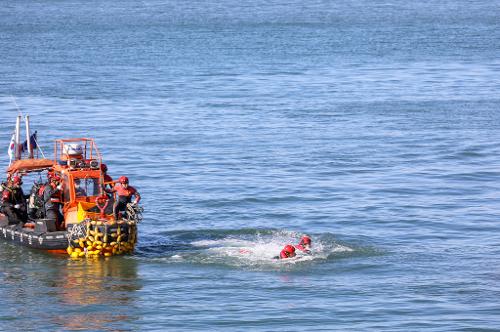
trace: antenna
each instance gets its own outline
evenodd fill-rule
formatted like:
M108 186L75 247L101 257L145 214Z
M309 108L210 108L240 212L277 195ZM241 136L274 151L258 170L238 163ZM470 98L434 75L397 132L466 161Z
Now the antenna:
M14 105L15 103L16 108L18 111L19 115L23 116L22 115L22 112L19 106L16 101L15 97L11 95L10 97L12 98Z

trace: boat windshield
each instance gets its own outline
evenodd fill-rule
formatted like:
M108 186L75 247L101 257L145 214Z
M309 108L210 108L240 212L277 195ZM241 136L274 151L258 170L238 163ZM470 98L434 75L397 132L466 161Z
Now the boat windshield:
M76 178L74 181L75 189L75 193L76 197L81 197L98 196L99 194L99 179L97 178Z

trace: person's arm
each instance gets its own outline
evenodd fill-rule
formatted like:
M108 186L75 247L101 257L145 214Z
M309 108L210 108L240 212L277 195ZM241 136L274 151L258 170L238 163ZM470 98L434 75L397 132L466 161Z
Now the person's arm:
M140 194L139 194L136 190L134 194L135 196L134 204L138 204L141 198Z
M113 182L107 182L109 183L104 183L103 186L103 190L107 193L111 194L117 191L116 190L114 187L114 186Z

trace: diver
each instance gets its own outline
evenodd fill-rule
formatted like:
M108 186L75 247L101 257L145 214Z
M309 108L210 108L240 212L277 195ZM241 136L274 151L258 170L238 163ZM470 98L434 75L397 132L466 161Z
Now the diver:
M287 244L281 251L279 256L272 257L275 259L284 259L296 257L295 248L293 245L289 244Z
M133 204L137 205L142 197L140 195L135 188L129 185L129 179L125 176L121 176L118 182L111 191L116 192L118 197L113 206L113 212L115 220L119 220L118 219L120 212L125 211L129 202L130 204L132 200L132 196L136 196L135 197Z
M29 218L34 219L40 219L44 217L43 198L43 193L44 187L48 183L35 182L32 187L30 192L30 196L28 202L28 214Z
M5 188L2 193L2 209L8 219L9 224L24 224L28 220L26 198L30 197L28 196L24 195L21 185L22 185L22 180L19 176L15 176L12 180L3 187Z
M295 248L307 254L311 254L311 246L312 244L311 239L309 236L305 235L303 235L298 245L295 245Z
M48 219L54 222L56 229L61 229L64 217L60 211L61 203L60 196L62 187L61 182L61 178L56 174L52 174L50 178L49 182L44 188L43 193L43 197L45 213L45 219Z

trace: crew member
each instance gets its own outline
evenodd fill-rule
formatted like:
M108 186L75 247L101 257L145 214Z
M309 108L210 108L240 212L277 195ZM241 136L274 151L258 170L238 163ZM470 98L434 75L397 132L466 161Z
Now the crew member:
M9 173L7 176L7 179L0 184L0 193L2 193L9 188L9 191L12 185L12 181L11 176ZM3 196L4 195L0 196L0 201L1 205L0 206L0 212L3 212ZM6 195L7 197L7 194Z
M105 210L105 214L109 214L113 213L114 209L114 198L112 194L113 190L113 181L112 177L107 174L108 169L106 164L102 163L101 163L100 167L102 175L103 186L103 190L107 193L108 199L109 200Z
M8 173L7 177L6 181L5 181L0 184L0 188L2 192L6 189L12 185L12 181L10 173L9 175Z
M113 213L116 221L118 218L120 212L125 211L128 203L131 203L133 195L135 197L133 203L134 204L138 204L141 198L140 195L135 188L129 185L129 179L125 176L121 176L118 182L111 191L116 192L118 197L113 206Z
M298 245L295 246L295 248L305 253L310 254L311 252L311 239L309 236L305 235L303 235Z
M11 183L6 185L2 193L2 209L5 214L8 218L9 224L18 224L25 223L28 217L27 212L26 200L27 196L24 195L21 185L22 185L22 180L19 176L15 176L12 180Z
M43 191L43 195L45 214L45 218L54 221L55 226L58 230L62 229L62 224L64 218L60 211L61 203L61 191L62 187L61 182L61 178L56 174L52 174L49 181L49 184L45 186Z

